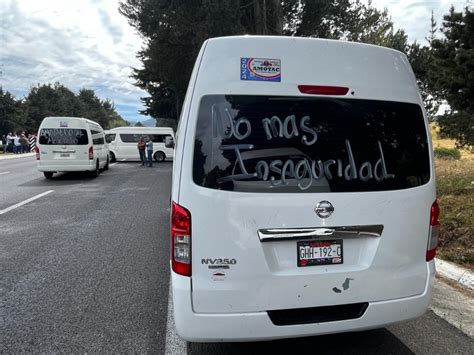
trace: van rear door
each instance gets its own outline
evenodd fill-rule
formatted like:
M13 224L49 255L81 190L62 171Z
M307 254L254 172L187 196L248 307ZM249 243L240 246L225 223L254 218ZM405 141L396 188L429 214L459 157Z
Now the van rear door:
M71 120L61 120L47 120L41 127L39 133L39 139L41 162L43 166L52 165L71 166L81 164L80 161L88 161L88 149L91 142L90 134L83 123L77 119Z
M196 129L185 139L193 141L192 168L192 182L180 183L179 204L190 211L192 224L192 300L194 311L215 313L251 312L380 301L418 295L424 291L427 277L426 253L430 207L434 200L430 177L430 156L426 127L421 107L415 103L330 97L242 95L211 95L200 97Z

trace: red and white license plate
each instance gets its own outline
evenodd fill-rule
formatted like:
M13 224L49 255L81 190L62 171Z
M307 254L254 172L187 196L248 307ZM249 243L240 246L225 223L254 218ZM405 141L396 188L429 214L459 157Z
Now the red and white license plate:
M327 240L325 241L303 241L297 242L297 263L298 267L321 265L343 264L343 245L342 240Z

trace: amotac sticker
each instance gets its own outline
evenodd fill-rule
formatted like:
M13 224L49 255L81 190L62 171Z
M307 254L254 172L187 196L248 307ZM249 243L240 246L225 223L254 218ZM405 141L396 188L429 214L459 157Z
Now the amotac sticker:
M280 59L251 58L241 58L241 63L240 74L241 80L265 81L280 82L281 80L281 63Z

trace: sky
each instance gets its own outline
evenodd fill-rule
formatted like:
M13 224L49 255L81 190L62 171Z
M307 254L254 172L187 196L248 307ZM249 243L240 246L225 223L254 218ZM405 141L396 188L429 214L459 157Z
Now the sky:
M149 118L138 113L143 107L139 99L148 94L133 85L134 79L130 77L133 68L140 68L141 64L135 55L143 47L143 40L127 22L126 18L118 12L119 0L0 0L0 86L18 98L25 96L33 85L59 82L76 92L81 88L93 89L98 97L104 100L108 98L114 101L117 110L127 121L143 121ZM448 12L452 3L459 10L469 4L473 7L473 0L452 1L448 0L417 1L413 0L373 0L372 4L380 9L387 7L396 29L403 28L406 32L410 42L415 41L425 44L425 38L428 34L432 9L439 27L442 21L442 15Z
M432 10L439 29L441 27L443 15L448 13L452 4L458 12L467 7L472 8L474 4L473 0L385 0L372 0L372 4L379 9L387 8L394 24L395 29L404 29L408 36L409 43L416 41L422 44L427 44L425 37L429 35L431 14Z
M130 78L132 67L142 67L135 54L141 49L143 42L126 20L118 11L118 1L112 0L0 0L0 85L18 98L25 96L29 91L31 86L38 84L60 82L75 92L84 87L95 91L97 96L102 99L109 98L113 100L118 111L124 119L132 121L148 119L137 111L142 109L140 97L147 96L145 92L133 85L134 79Z

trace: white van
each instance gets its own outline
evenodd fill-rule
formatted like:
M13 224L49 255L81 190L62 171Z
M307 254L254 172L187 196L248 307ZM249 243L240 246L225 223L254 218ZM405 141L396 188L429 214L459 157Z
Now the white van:
M106 131L106 140L109 145L111 161L116 161L117 159L136 160L140 160L139 154L137 148L137 144L141 136L142 137L149 137L153 143L153 158L159 162L166 160L172 160L174 157L174 133L172 128L168 127L119 127Z
M105 135L101 126L97 123L91 120L85 118L67 117L45 117L39 128L38 138L36 146L36 152L37 166L39 171L44 173L45 178L51 179L54 173L59 172L67 172L90 171L93 176L98 176L101 169L107 170L109 167L109 152L108 147L105 141Z
M179 335L189 341L244 341L295 337L370 329L418 317L427 309L435 273L434 258L439 228L432 149L427 120L413 72L405 55L395 50L350 42L300 38L246 36L211 39L204 43L192 74L177 133L172 187L171 238L171 274L175 324Z

